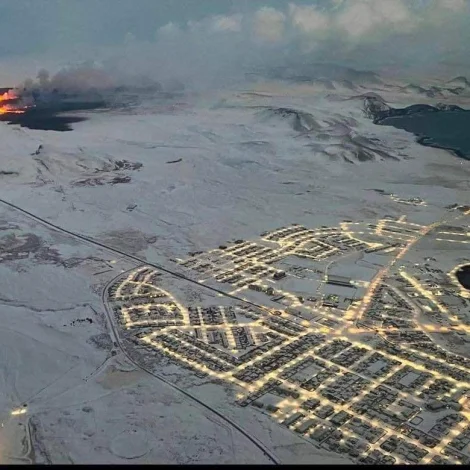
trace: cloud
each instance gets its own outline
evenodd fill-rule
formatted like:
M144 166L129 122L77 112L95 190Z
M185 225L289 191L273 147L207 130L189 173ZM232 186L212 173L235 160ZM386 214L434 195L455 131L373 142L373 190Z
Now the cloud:
M344 7L338 14L336 18L336 26L339 30L343 30L350 36L354 38L364 38L367 40L373 39L377 33L396 32L402 31L405 32L411 31L416 25L413 14L408 5L402 0L357 0L354 2L343 3Z
M283 38L285 26L286 15L280 11L270 7L263 7L254 14L253 23L253 31L256 38L262 41L273 42L278 42Z
M170 22L165 25L161 27L157 30L157 39L160 37L168 37L175 36L181 33L181 28L176 24L172 22Z
M466 7L466 1L464 0L439 0L438 4L439 4L441 8L446 8L451 10L455 12L463 11Z
M330 20L329 16L318 10L317 6L299 6L290 2L288 9L289 17L292 25L295 29L304 34L321 33L327 31L330 27Z
M359 69L378 69L385 66L397 69L415 64L420 67L450 60L470 69L470 57L466 51L470 36L469 0L293 0L284 3L265 0L252 0L244 2L245 8L236 9L242 2L231 2L231 10L220 8L216 13L204 16L195 3L191 2L191 12L182 12L160 27L155 17L154 38L143 40L137 26L124 30L115 45L110 45L104 54L107 65L112 63L115 71L120 70L122 75L139 74L160 81L178 80L196 87L208 87L237 82L251 72L286 65L293 68L316 62L331 62L344 63ZM64 55L68 61L78 57L76 43L64 44ZM99 57L98 50L87 47L83 48L79 61ZM137 15L137 9L128 7L127 16ZM144 1L153 6L153 0L134 0L138 4ZM116 4L130 4L116 0ZM94 18L94 24L98 24L98 19Z
M403 67L443 61L450 55L454 61L458 58L470 68L469 57L465 56L462 37L468 37L470 15L465 20L469 2L462 0L312 0L310 4L291 2L282 7L265 6L238 14L210 16L178 27L172 24L162 27L162 31L177 37L183 50L185 46L193 51L190 61L194 69L199 67L197 56L203 54L206 60L210 54L214 61L213 68L220 77L222 66L233 76L241 71L262 65L280 66L287 62L292 66L319 61L343 61L358 68Z
M242 28L242 23L243 15L239 14L229 16L219 15L212 18L212 27L214 31L220 32L224 31L235 32L240 32Z

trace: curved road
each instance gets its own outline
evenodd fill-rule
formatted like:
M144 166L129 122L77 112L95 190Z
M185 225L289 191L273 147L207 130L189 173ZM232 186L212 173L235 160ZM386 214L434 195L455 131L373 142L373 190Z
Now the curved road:
M106 293L109 287L120 277L126 273L134 270L134 267L109 281L103 289L102 294L102 299L115 342L127 359L137 367L163 382L192 400L196 402L203 407L217 415L217 416L236 429L248 439L258 448L263 452L265 456L271 460L275 465L280 463L276 457L259 441L253 436L249 434L235 422L218 411L203 402L193 395L169 381L165 377L150 370L136 362L127 352L123 345L116 326L114 322L114 317L112 312L110 312L106 298L107 297Z
M108 287L117 279L116 277L107 283L102 292L102 299L106 314L115 342L127 359L137 367L181 393L201 406L214 414L238 431L258 448L274 464L280 464L278 458L269 451L258 439L247 432L235 422L220 412L211 407L188 392L172 383L162 376L153 372L137 363L127 352L123 346L115 324L112 313L109 311L106 299L106 294ZM174 276L239 301L250 304L259 308L263 307L227 293L219 289L202 284L179 273L170 270L164 267L111 247L87 237L63 228L33 214L10 202L0 199L0 203L26 215L30 218L48 227L82 241L91 244L133 260L141 264L150 266ZM122 272L118 277L122 276Z

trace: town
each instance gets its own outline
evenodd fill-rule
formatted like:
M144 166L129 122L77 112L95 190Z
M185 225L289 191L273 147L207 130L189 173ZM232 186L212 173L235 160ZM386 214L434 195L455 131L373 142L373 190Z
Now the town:
M191 253L187 259L177 261L185 288L164 279L166 275L151 267L143 266L123 274L108 289L107 300L120 326L127 346L147 360L161 354L198 377L222 380L233 386L235 405L258 410L317 446L347 455L351 459L364 464L431 463L470 464L470 360L467 356L470 342L470 295L459 283L454 273L466 263L445 249L470 242L468 223L469 210L449 208L449 221L427 224L410 223L404 215L398 219L388 216L374 222L343 221L338 227L307 228L296 224L263 233L259 239L251 241L237 240L206 252ZM198 293L196 301L188 297L189 286ZM430 241L444 250L437 253L428 246Z

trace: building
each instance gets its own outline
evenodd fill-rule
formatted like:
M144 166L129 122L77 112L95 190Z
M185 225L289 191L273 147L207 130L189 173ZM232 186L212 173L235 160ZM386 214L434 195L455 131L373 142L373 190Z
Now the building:
M332 275L328 275L327 278L327 283L330 284L342 286L347 287L354 287L351 283L351 279L347 277Z
M286 273L282 271L274 273L273 278L275 280L279 280L285 277L286 277Z

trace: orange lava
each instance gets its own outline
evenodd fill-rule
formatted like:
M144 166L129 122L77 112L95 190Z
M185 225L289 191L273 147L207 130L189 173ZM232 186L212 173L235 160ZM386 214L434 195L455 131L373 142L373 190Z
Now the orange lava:
M0 115L7 114L23 114L25 111L26 110L19 108L14 107L16 106L8 105L2 105L4 106L0 106Z
M14 90L10 90L0 95L0 115L5 114L22 114L25 112L24 109L19 108L14 105L8 104L1 104L6 101L17 100L19 97Z
M4 101L13 100L18 99L19 97L15 92L14 90L10 90L4 93L5 94L0 95L0 103Z

